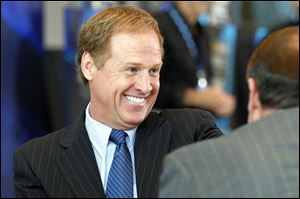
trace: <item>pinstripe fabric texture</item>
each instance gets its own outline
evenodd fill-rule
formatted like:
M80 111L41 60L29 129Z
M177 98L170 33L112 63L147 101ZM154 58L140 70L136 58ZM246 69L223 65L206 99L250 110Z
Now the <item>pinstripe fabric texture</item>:
M76 122L72 125L43 137L34 139L25 144L16 150L14 158L14 184L17 197L29 197L82 198L105 198L105 195L91 143L88 137L85 127L85 116L83 113ZM134 147L135 163L138 197L148 198L158 196L159 178L162 166L162 162L165 155L178 147L198 141L218 136L221 134L220 130L216 127L212 117L208 112L195 109L176 109L172 110L166 110L160 113L150 113L144 122L138 128Z
M109 173L106 191L107 198L133 198L133 180L132 165L131 158L126 142L126 138L127 134L123 131L113 129L110 136L110 140L111 140L117 145L116 150L114 154L114 158Z
M299 198L299 107L290 109L278 111L267 117L255 123L244 126L229 134L220 138L182 148L175 151L168 155L164 163L164 170L160 180L161 184L161 188L159 194L160 197L179 197L183 198L190 197L215 197L228 198L276 197L294 197Z

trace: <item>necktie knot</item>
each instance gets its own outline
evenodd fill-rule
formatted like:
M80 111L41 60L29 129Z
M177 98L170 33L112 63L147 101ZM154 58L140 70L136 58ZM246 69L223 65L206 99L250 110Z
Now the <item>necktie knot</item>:
M127 135L124 131L120 130L113 129L110 135L110 138L109 139L117 145L123 144L126 143L126 137Z

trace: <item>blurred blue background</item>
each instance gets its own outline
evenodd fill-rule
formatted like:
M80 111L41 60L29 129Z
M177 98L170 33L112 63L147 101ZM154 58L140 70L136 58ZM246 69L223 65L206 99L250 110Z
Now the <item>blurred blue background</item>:
M163 9L168 2L140 2L124 1L94 2L90 1L82 2L66 1L62 2L20 1L1 1L1 197L14 197L13 188L13 153L16 148L32 138L44 135L70 124L84 108L88 100L88 91L77 81L75 61L77 34L82 22L95 12L106 7L119 4L127 4L137 6L152 12ZM244 25L255 30L259 27L275 27L291 20L292 7L290 2L272 2L238 2L232 3L231 10L232 23L239 27ZM231 41L233 37L229 37L234 49L231 51L235 53L238 44ZM246 51L250 53L252 49L244 47ZM252 20L250 27L248 18ZM240 125L244 122L239 122L236 126ZM235 69L232 65L231 71Z

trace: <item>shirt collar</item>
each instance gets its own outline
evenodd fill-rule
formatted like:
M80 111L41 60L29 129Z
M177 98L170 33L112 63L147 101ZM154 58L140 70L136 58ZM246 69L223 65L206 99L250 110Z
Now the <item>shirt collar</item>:
M104 157L105 155L109 140L110 135L112 128L92 118L89 112L90 103L89 103L86 109L85 114L86 115L85 124L88 134L89 137L93 145L98 149L101 156ZM132 152L134 145L135 139L137 127L132 129L126 130L123 131L126 132L128 136L127 143L130 152L131 150Z

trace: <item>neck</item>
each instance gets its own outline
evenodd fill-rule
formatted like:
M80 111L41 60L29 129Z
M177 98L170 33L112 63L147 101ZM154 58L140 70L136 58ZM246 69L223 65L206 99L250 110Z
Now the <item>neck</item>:
M277 109L271 108L260 108L262 109L257 109L254 111L250 111L248 114L248 123L252 123L264 118L268 116L276 110Z
M276 110L273 108L264 108L262 111L261 118L264 118L268 116Z

